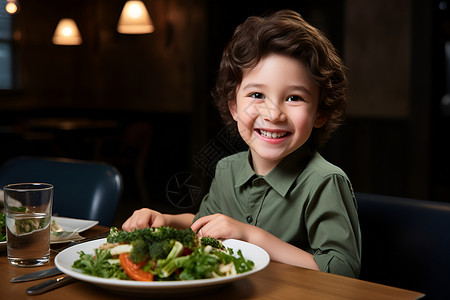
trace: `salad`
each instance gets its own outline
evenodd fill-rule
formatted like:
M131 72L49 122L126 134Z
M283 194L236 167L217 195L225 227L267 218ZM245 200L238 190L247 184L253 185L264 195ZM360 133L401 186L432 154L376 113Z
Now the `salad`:
M79 258L73 263L72 268L76 269L85 274L99 277L143 281L172 281L202 279L234 275L252 270L254 266L253 262L244 258L240 250L235 254L231 248L225 248L220 241L210 237L199 238L190 228L183 230L168 227L137 229L132 232L120 231L113 226L107 238L107 242L94 250L94 255L87 254L82 251L78 252Z

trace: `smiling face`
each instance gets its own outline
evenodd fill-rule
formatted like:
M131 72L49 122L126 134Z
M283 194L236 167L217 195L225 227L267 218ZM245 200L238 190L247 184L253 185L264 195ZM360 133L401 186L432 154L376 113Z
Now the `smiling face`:
M322 116L317 112L319 95L319 88L310 78L304 64L290 57L273 54L262 59L255 68L244 71L241 83L236 92L236 101L229 101L230 112L237 124L240 135L249 146L251 151L254 171L258 174L264 175L269 172L285 157L299 148L308 140L314 127L321 127L326 121L326 117Z

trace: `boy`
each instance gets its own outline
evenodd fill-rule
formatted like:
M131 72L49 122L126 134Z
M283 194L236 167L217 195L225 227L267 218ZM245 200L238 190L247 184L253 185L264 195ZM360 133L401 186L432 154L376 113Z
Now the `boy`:
M339 125L345 109L347 83L343 65L334 48L321 32L304 21L299 14L285 9L265 18L251 17L238 27L223 54L217 83L212 95L226 124L235 124L238 132L249 147L248 151L235 154L220 161L208 195L204 198L197 214L167 215L147 209L137 210L123 225L123 229L128 231L149 226L173 226L183 228L191 227L198 235L224 239L231 238L243 240L260 246L268 252L272 260L317 270L354 277L359 276L361 247L359 226L356 208L356 202L350 182L342 170L326 161L315 150L324 143Z

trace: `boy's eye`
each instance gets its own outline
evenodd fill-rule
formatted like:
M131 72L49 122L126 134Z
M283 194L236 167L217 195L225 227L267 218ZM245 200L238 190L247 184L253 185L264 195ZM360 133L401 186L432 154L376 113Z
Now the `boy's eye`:
M263 99L265 98L264 94L256 92L254 93L249 94L249 97L257 99Z
M301 97L297 96L291 96L287 98L286 101L290 102L303 101L304 101Z

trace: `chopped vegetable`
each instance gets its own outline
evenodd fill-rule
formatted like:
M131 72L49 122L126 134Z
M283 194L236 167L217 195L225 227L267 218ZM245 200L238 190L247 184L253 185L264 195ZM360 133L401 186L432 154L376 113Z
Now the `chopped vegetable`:
M169 240L165 240L155 241L149 244L148 247L148 253L151 259L156 260L166 258L169 253L171 250L175 242L176 241L171 239Z
M180 274L180 278L183 280L188 280L209 278L214 277L214 273L219 276L222 275L219 269L219 258L210 254L205 252L205 249L199 248L194 251L191 255L189 259L183 262L182 265L183 270Z
M111 264L108 260L112 258L109 250L105 250L95 249L95 257L89 254L85 254L83 251L79 252L80 258L74 262L73 267L74 268L82 270L83 273L94 276L107 278L130 279L119 264Z
M112 256L121 254L122 253L128 253L132 251L133 247L132 245L128 244L120 244L116 246L112 248L111 247L110 253Z
M230 275L238 273L243 273L252 269L254 265L252 261L244 259L240 250L238 252L239 257L232 256L233 250L229 248L227 252L212 249L209 253L205 248L197 248L189 259L183 262L180 267L184 269L180 274L180 278L184 280L200 279ZM231 262L234 266L229 266ZM221 267L228 266L225 268Z
M226 249L218 240L211 238L203 238L199 240L196 234L191 229L185 230L180 230L168 227L150 228L137 230L130 232L119 231L113 227L107 239L108 244L101 245L95 252L94 256L79 252L81 258L73 263L73 268L80 269L83 273L95 276L111 278L128 279L143 281L193 280L233 275L251 270L254 265L252 261L244 259L240 249L234 257L232 249Z
M148 245L147 244L143 239L139 239L134 241L131 243L132 248L130 252L130 257L131 261L135 263L139 263L143 261L147 261L149 257Z
M161 241L165 241L176 240L180 242L187 248L192 249L198 246L198 238L194 231L190 228L183 230L167 227L152 228L136 229L132 232L120 231L116 228L112 227L110 233L107 238L107 243L130 243L134 241L139 239L143 239L146 243L151 244L155 242Z
M213 247L218 249L225 250L225 248L220 241L214 238L210 237L202 237L200 241L202 246L207 246L209 245Z
M123 268L128 276L133 279L135 280L142 281L153 281L153 277L154 277L152 273L143 271L142 268L146 263L146 261L142 261L141 263L137 264L133 263L130 258L130 254L128 253L123 253L119 255L119 257L120 263Z
M167 257L165 259L161 259L157 261L157 273L160 278L166 278L168 277L178 268L174 262L173 262L175 258L176 258L182 254L184 249L183 244L177 241L176 241L173 246Z

